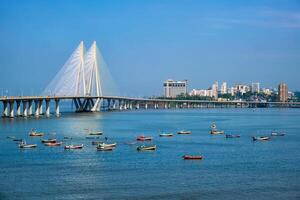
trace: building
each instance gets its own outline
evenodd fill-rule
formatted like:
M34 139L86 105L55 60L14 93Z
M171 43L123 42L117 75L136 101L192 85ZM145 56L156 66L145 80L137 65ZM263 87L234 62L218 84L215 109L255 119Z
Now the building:
M178 96L178 95L187 94L187 80L179 81L174 81L170 79L168 79L163 83L164 89L164 96L166 97L170 97L174 98Z
M212 86L212 98L213 96L216 100L218 97L218 82L216 81Z
M246 93L250 91L250 87L247 85L239 84L235 86L236 90L236 92L238 92L242 94L242 96L245 92Z
M262 88L262 93L266 95L272 95L273 91L272 89L268 88Z
M221 92L220 90L221 94L227 94L227 83L225 82L223 82L221 86Z
M260 91L260 83L258 82L254 82L256 83L252 83L251 88L251 92L254 93L259 93Z
M212 90L210 89L205 90L201 89L200 90L194 89L188 94L191 96L197 96L208 97L212 97Z
M288 88L287 84L283 83L280 83L278 87L278 99L280 102L284 102L288 101Z

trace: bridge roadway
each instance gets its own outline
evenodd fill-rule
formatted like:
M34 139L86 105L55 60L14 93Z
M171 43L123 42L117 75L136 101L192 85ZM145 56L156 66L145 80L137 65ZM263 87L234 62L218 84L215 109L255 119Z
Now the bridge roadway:
M140 98L116 96L11 96L7 97L0 97L0 101L3 105L2 117L6 117L15 118L15 108L16 110L16 116L21 117L34 116L38 117L43 114L50 117L50 101L55 101L55 113L58 117L60 115L59 102L62 100L71 100L74 102L77 112L100 111L100 108L96 108L95 105L100 105L94 102L97 101L101 101L101 110L128 110L144 108L145 109L151 108L156 109L162 108L166 109L173 108L200 108L233 107L251 108L260 107L285 107L300 108L300 102L269 102L247 101L219 101L197 100L185 100L163 99ZM33 114L33 101L35 105ZM43 110L43 102L45 105L45 110ZM22 111L21 108L21 103L22 105Z

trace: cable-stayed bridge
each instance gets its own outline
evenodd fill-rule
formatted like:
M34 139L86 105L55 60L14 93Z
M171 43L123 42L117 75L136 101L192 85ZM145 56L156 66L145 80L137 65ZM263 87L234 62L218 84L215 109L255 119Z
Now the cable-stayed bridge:
M165 108L163 109L178 108L204 108L227 107L264 107L271 106L294 107L300 107L300 103L294 102L264 102L234 101L228 101L224 102L214 101L186 100L152 99L125 97L119 95L117 87L101 54L95 42L91 45L87 52L82 41L57 74L44 90L40 96L0 97L3 106L2 117L8 117L23 116L25 117L33 115L37 117L43 114L50 117L50 101L55 101L55 107L54 114L60 115L59 101L64 100L72 100L75 106L77 112L94 112L102 110L129 110L142 108L146 109L150 108L154 109ZM42 108L45 104L45 109Z

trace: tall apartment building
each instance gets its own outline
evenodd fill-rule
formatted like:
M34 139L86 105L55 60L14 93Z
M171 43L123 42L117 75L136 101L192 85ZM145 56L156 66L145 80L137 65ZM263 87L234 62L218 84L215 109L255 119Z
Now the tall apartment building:
M252 83L251 88L251 92L254 93L259 93L260 91L260 83L258 82L254 82L256 83Z
M288 88L287 84L283 83L280 83L278 87L278 99L280 102L284 102L288 101Z
M187 80L180 81L176 81L169 79L163 83L164 91L164 96L167 97L171 97L173 98L179 95L183 94L187 94Z
M212 86L212 95L216 100L218 97L218 82L216 81Z
M227 94L227 83L225 82L223 82L221 86L221 92L220 90L221 94Z

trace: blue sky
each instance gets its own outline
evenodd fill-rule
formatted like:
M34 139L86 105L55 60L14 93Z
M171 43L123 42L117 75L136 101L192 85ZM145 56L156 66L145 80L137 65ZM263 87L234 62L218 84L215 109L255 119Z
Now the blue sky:
M208 88L215 80L222 81L227 81L229 85L237 83L250 83L258 80L264 87L277 87L278 83L283 81L287 83L292 90L300 90L300 1L277 0L227 1L175 1L154 0L120 1L79 1L18 1L9 0L0 2L0 91L8 89L10 94L39 94L51 80L82 39L88 48L95 39L122 94L135 96L156 95L162 94L162 82L167 78L189 80L189 89L196 88Z

